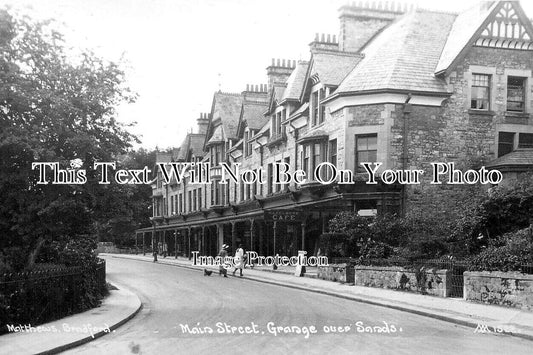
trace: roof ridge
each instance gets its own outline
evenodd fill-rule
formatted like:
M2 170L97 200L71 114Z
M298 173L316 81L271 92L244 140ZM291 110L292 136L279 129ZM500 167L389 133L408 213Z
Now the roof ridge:
M461 12L455 11L447 10L435 9L434 9L422 7L420 8L416 8L415 12L430 12L438 14L446 14L453 15L457 15Z
M215 93L216 94L228 95L235 96L242 96L242 93L232 92L225 92L220 90Z
M338 50L320 49L316 49L313 51L313 55L318 54L327 54L350 57L362 57L362 55L358 52L351 52Z

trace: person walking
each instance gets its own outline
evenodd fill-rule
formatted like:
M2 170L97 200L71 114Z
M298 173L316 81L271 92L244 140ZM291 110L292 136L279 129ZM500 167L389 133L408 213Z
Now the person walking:
M219 276L222 275L225 277L227 277L227 270L225 266L225 259L228 255L228 250L227 252L228 246L229 245L223 244L221 249L218 255L220 258L219 272Z
M234 260L234 268L233 275L234 277L237 270L238 268L240 272L240 277L244 276L243 275L244 261L244 251L241 244L240 243L235 253Z
M163 253L163 257L165 258L167 257L168 247L167 243L165 241L162 245Z

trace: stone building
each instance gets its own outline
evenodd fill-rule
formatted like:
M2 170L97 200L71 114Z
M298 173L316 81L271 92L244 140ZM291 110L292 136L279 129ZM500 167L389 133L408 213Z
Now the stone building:
M327 229L327 221L339 211L353 211L365 216L388 212L401 213L423 206L421 196L445 197L450 185L429 184L431 162L454 162L458 169L477 169L482 165L500 169L506 179L515 178L533 169L533 123L532 114L533 26L517 1L494 1L481 3L459 14L403 7L388 3L376 5L351 4L339 9L340 35L317 35L311 44L309 61L275 60L267 68L267 85L250 85L241 93L215 92L210 112L199 118L199 134L189 134L175 156L161 156L161 161L210 162L211 184L190 184L190 176L178 183L175 179L165 184L160 170L153 184L154 213L153 227L137 231L138 240L149 244L153 240L166 240L170 250L186 255L193 249L213 256L224 242L234 249L238 243L263 255L296 255L298 249L316 254L318 237ZM316 167L325 161L345 172L351 183L321 184L313 176ZM419 169L424 171L420 184L385 183L381 174L387 169ZM265 183L234 183L219 165L222 161L246 171L261 173ZM287 163L292 171L303 170L308 178L302 183L274 183L275 169ZM362 162L380 162L376 184L369 184ZM334 170L322 169L316 178L333 178Z

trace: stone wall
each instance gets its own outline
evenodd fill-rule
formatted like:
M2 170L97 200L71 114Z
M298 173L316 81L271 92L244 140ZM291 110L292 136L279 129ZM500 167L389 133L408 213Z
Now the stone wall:
M517 272L464 272L464 299L472 301L519 308L524 309L533 310L533 275L524 274Z
M337 281L343 283L354 283L354 271L353 267L348 266L345 262L341 264L331 264L327 266L319 266L318 268L317 275L319 279L327 280L332 281Z
M364 266L355 266L355 285L362 286L403 290L413 292L419 292L441 297L449 297L451 293L451 271L447 270L430 269L426 269L422 275L425 275L425 280L420 280L423 285L421 288L417 281L417 276L414 270L408 270L402 267L386 267Z

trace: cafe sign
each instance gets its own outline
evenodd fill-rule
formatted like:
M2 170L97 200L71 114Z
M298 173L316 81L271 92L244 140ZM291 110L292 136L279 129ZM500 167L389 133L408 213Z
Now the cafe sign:
M265 221L286 222L300 222L304 219L301 211L281 210L273 210L269 211L265 211Z

